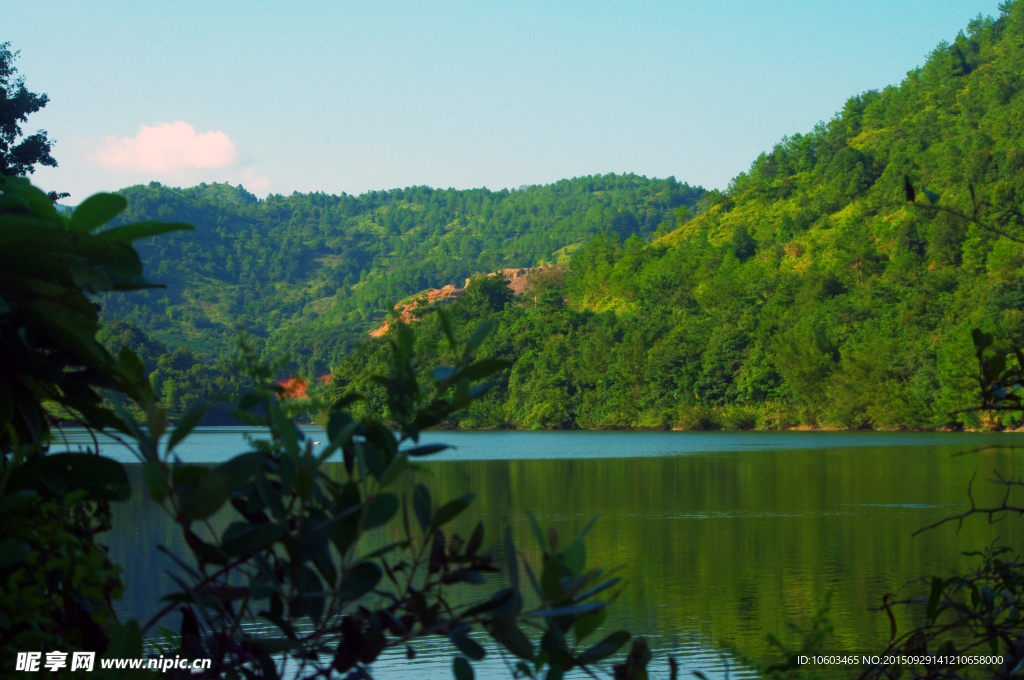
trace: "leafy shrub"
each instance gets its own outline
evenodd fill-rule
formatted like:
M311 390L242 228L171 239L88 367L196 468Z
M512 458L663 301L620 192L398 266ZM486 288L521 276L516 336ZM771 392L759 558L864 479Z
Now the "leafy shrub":
M474 493L435 505L427 486L417 485L411 500L389 490L415 460L448 447L417 444L422 431L471 406L491 385L483 380L508 366L507 361L474 357L495 322L484 322L459 344L444 310L438 315L456 364L434 368L424 389L412 329L402 324L391 337L389 370L374 376L396 434L372 410L355 419L350 408L362 395L346 394L329 407L326 448L316 451L299 428L273 372L243 340L239 367L256 387L237 398L235 415L267 432L250 450L215 466L182 463L173 451L201 420L206 407L193 408L172 431L166 411L157 405L142 364L131 350L122 347L116 360L97 342L98 316L86 293L147 287L132 239L187 227L156 222L101 229L126 206L123 197L103 193L86 200L69 219L56 213L44 195L23 179L0 178L0 346L0 354L18 359L0 368L0 572L8 588L0 598L0 648L65 651L78 646L117 657L141 657L143 636L174 610L181 614L181 631L166 638L163 653L213 660L206 677L278 678L286 664L295 663L300 677L325 677L334 672L369 678L366 668L388 647L410 646L423 636L446 636L458 653L452 668L457 679L473 678L472 664L488 652L468 633L479 627L515 659L519 676L557 678L573 668L589 669L618 651L632 638L628 631L615 631L592 646L584 643L603 623L620 579L587 565L584 536L594 522L564 544L553 529L545 535L531 514L530 520L543 557L536 569L520 557L508 528L502 542L503 557L485 549L482 522L466 541L444 527L470 506ZM163 598L168 604L146 624L115 622L109 603L119 592L118 572L92 537L109 527L109 503L125 500L132 493L123 466L96 453L48 452L50 422L42 401L54 401L86 427L115 433L143 462L148 495L179 523L193 560L177 557L179 590ZM510 585L464 605L449 599L453 585L478 586L504 566ZM640 639L614 673L621 678L645 679L650 651ZM372 552L360 550L360 539L370 530L401 521L403 539ZM98 390L105 387L132 400L144 423L123 407L105 407ZM225 531L217 533L207 519L221 510L235 514ZM348 479L336 481L324 467L337 453ZM523 570L539 604L524 608ZM250 632L257 621L274 625L278 636ZM523 629L526 625L542 632L539 648Z
M698 404L680 407L675 424L676 429L689 430L717 430L722 428L722 424L719 420L721 410L711 406Z
M737 430L752 430L756 428L758 424L758 413L755 411L742 406L732 406L723 408L719 417L719 420L725 428Z

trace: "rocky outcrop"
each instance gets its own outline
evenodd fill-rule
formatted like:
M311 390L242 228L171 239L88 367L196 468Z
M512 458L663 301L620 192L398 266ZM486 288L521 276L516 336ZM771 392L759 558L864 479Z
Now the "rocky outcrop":
M531 278L536 275L556 267L553 265L541 265L543 266L532 268L512 268L504 269L488 274L488 276L492 276L503 275L508 282L508 285L516 295L521 295L528 291L531 287ZM471 279L467 278L463 287L468 286Z
M459 297L465 292L465 288L459 288L451 284L439 289L431 289L419 294L409 301L401 303L395 307L399 310L397 318L390 322L386 322L378 328L369 332L371 337L380 337L387 333L391 326L398 321L405 323L410 323L416 319L415 312L420 309L427 307L443 300Z
M410 323L418 318L415 312L420 309L430 306L444 300L458 297L464 294L471 280L467 278L462 289L450 284L439 289L431 289L423 292L408 300L397 305L398 315L396 319L390 322L386 322L378 328L370 331L371 337L380 337L386 334L394 323L399 320L404 323ZM555 265L545 265L534 268L509 268L490 273L488 276L504 276L515 295L521 295L530 290L532 277L542 272L555 268Z

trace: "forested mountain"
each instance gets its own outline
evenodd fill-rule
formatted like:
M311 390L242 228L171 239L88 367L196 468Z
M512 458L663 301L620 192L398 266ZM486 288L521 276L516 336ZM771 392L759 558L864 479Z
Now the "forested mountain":
M982 220L1012 236L1024 237L1024 2L1003 3L999 18L973 20L952 44L943 43L902 84L854 96L830 122L785 139L760 157L723 192L711 192L702 199L709 208L688 222L681 210L676 230L649 243L638 235L621 242L622 229L603 232L574 254L563 287L511 302L483 280L457 304L454 315L464 328L497 309L500 326L482 350L514 361L493 392L462 420L462 425L533 427L775 427L801 424L897 428L978 425L972 414L951 414L972 402L974 361L969 329L979 326L1007 342L1024 342L1024 246L953 215L907 204L903 177L942 195L937 204L971 212L970 184L991 207L982 208ZM369 374L384 367L384 340L371 342L336 370L334 390L370 389ZM433 316L416 326L425 344L436 344L441 335Z
M217 184L177 190L155 183L123 189L130 206L114 224L151 219L188 222L197 229L150 240L139 248L151 279L167 284L167 289L106 297L102 302L106 317L134 324L171 347L186 345L194 352L220 354L232 341L237 323L294 356L303 370L323 373L383 318L390 304L421 290L461 282L471 275L509 267L529 267L548 261L568 261L570 254L597 233L654 235L659 226L674 222L676 209L694 207L704 191L673 180L653 180L633 175L607 175L564 180L552 185L522 187L516 191L444 190L416 187L359 195L295 194L258 200L242 188Z

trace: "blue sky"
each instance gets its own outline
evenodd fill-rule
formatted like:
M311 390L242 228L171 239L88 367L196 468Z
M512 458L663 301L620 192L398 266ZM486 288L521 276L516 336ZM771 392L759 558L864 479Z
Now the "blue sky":
M0 39L22 53L16 64L31 91L48 93L51 104L30 118L26 130L46 129L57 142L53 152L61 167L38 170L33 179L44 188L71 192L70 205L92 193L155 180L178 187L219 180L243 185L258 195L312 191L355 193L414 185L503 188L592 174L631 172L720 188L786 134L809 131L817 122L831 118L850 95L899 83L942 39L951 40L974 16L998 14L995 0L775 2L740 0L656 2L257 2L119 1L36 2L9 3Z

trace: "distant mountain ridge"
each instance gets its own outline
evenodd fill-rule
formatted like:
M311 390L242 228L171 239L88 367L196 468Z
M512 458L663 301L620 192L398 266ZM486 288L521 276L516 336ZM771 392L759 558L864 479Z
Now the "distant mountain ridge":
M514 191L444 190L416 187L359 195L295 194L260 200L240 187L218 184L176 190L155 182L122 190L130 205L119 221L169 220L193 223L197 231L153 239L139 246L149 276L169 287L140 294L109 296L102 302L109 317L131 322L171 346L186 344L195 351L217 353L233 341L235 324L241 322L254 334L269 338L281 336L283 344L301 354L308 334L329 333L339 357L382 319L389 305L421 290L455 284L472 275L515 267L532 267L564 257L595 234L607 231L652 237L660 226L674 223L678 207L694 208L705 191L671 179L661 180L629 175L609 175L578 178ZM330 356L319 356L311 370L318 375L329 369Z

